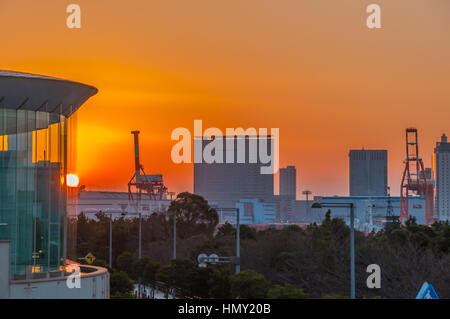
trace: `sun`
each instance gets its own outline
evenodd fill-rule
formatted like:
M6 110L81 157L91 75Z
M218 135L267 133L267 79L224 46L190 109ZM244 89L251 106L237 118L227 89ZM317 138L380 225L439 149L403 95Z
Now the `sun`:
M68 188L69 187L77 187L79 183L79 179L77 175L73 174L67 174L66 179Z

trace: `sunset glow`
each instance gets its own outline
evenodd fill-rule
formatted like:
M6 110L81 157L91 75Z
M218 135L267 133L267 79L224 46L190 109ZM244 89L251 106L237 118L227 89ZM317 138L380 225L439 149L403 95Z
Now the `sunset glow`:
M77 187L79 184L79 180L78 176L77 176L73 174L67 174L66 178L67 182L67 186L70 187Z
M310 189L314 195L343 195L348 193L348 150L362 147L388 150L388 181L394 195L399 193L404 153L404 129L410 126L417 127L425 166L430 167L434 144L445 131L449 132L450 104L450 42L448 38L450 27L450 2L414 0L377 1L383 5L383 29L371 32L364 26L366 1L308 1L286 0L278 3L272 0L192 1L77 1L82 9L83 24L80 30L70 30L65 25L67 2L21 0L0 3L0 19L4 27L0 68L53 76L86 83L99 89L99 93L85 103L78 112L77 173L88 189L124 190L134 171L134 149L131 130L140 130L141 161L147 174L162 174L170 192L192 191L192 164L173 164L170 157L174 142L170 140L172 130L181 126L193 131L193 120L203 120L205 127L218 127L224 131L228 127L280 128L280 166L296 165L298 174L298 199L304 189ZM5 147L0 136L0 150Z

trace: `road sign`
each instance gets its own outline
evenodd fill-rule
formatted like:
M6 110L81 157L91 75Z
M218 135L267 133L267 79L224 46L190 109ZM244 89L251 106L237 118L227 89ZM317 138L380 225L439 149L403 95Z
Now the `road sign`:
M200 263L203 263L208 260L208 256L206 254L202 253L198 256L197 260L199 264Z
M219 260L219 258L217 254L211 254L210 256L209 254L208 260L209 258L209 262L214 264L218 262Z
M84 258L89 264L92 264L95 260L96 259L94 255L93 254L89 252Z
M431 283L426 282L425 281L416 297L416 299L439 299L439 298L434 288Z

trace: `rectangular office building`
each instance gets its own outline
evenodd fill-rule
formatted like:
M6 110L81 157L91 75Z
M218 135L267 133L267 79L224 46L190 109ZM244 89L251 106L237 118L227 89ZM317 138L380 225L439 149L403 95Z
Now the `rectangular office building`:
M387 196L387 150L362 150L350 150L349 155L349 174L350 196Z
M434 158L436 185L436 208L435 215L438 219L443 221L450 220L450 143L447 142L447 137L444 133L441 138L441 141L436 143L436 147L434 150Z
M259 155L261 151L267 154L271 154L272 137L223 136L223 151L219 156L221 160L217 162L207 163L204 158L201 163L194 163L194 193L203 196L212 205L222 208L227 208L234 207L238 200L248 198L265 200L272 197L274 184L273 177L273 173L269 174L261 174L261 167L268 167L269 164L262 162ZM193 143L201 143L201 148L202 152L206 149L210 148L214 139L198 139ZM218 153L216 148L215 153L216 159Z
M287 197L295 200L296 198L296 170L295 166L288 166L285 168L280 168L279 180L280 196Z

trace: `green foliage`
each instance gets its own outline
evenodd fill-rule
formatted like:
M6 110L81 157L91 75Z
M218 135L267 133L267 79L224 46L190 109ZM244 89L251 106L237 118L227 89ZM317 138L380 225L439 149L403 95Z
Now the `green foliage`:
M338 294L323 294L322 297L322 299L349 299L349 297L347 296L342 295Z
M130 252L126 251L119 255L116 262L116 268L120 271L122 271L130 275L133 273L133 269L136 261L136 259Z
M110 298L113 299L136 299L137 297L134 293L130 292L128 292L124 293L118 292L115 293L110 295Z
M229 299L232 297L231 290L231 275L229 269L214 269L214 271L212 272L208 281L209 289L209 297L217 299Z
M246 225L241 225L241 272L238 276L229 274L235 269L232 265L210 265L206 268L199 268L195 261L199 253L215 253L221 256L235 256L235 228L227 223L218 228L216 236L212 236L211 226L215 226L214 217L207 222L200 218L201 227L184 224L184 234L177 241L177 255L181 258L171 262L172 232L172 223L166 219L169 214L153 215L142 220L143 258L139 261L135 257L137 253L138 220L120 218L113 220L113 264L116 269L112 269L112 286L118 286L116 278L119 271L126 272L129 280L141 277L144 283L154 286L159 282L164 283L166 288L176 288L180 296L208 298L228 298L232 297L247 298L299 298L307 293L309 298L347 298L349 291L349 228L342 219L332 217L332 212L328 211L322 224L312 224L303 229L293 225L281 230L272 229L258 232ZM450 222L436 222L430 228L419 224L412 218L403 225L392 223L379 232L366 234L355 231L356 265L356 290L358 298L413 298L424 281L432 282L441 298L450 298L450 278L447 273L450 268ZM82 213L78 218L78 253L81 258L91 251L97 258L93 265L106 266L109 254L109 217L98 213L97 220L87 219ZM380 290L368 289L365 283L368 275L366 266L375 263L381 266L382 272L382 284ZM196 211L208 211L207 202L186 194L175 208L187 207ZM111 297L116 296L126 297L130 292L118 292L112 287ZM181 221L191 215L182 213ZM294 287L301 287L300 292Z
M302 228L301 228L297 225L289 225L289 226L283 229L283 231L288 232L296 232L300 233L304 232Z
M125 294L132 293L134 286L133 288L133 283L132 281L126 273L122 271L115 271L110 274L110 295L113 296L119 294Z
M231 290L233 298L244 299L259 299L266 298L267 293L269 289L270 285L269 281L262 275L252 270L244 270L237 274L231 276Z
M285 284L284 286L278 285L276 285L270 288L268 292L267 297L269 299L305 299L309 296L301 289L296 288L290 284Z
M218 228L218 232L216 236L220 237L227 236L235 236L235 232L236 233L234 226L227 222Z
M240 225L240 236L241 240L255 240L257 237L257 231L253 228L250 227L246 225Z
M141 260L138 259L134 260L132 266L131 278L135 280L138 280L140 276L141 278L141 280L144 273L144 270L147 264L151 262L150 258L146 256L145 256L140 259Z
M149 260L146 264L143 271L143 280L144 284L148 284L153 285L156 281L156 276L161 266L160 264Z
M240 239L243 240L256 240L257 238L257 231L253 228L243 224L241 224L240 227ZM223 237L227 236L234 237L236 236L236 230L234 226L227 222L225 224L218 228L217 237Z
M212 235L215 228L218 222L218 214L214 209L210 207L207 201L202 197L198 195L184 192L177 195L177 197L171 204L168 210L169 220L169 224L173 225L173 214L176 213L177 236L182 239L185 239L200 234L207 234Z

